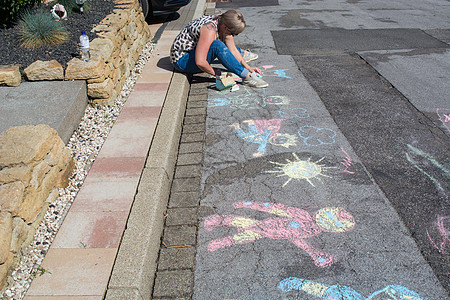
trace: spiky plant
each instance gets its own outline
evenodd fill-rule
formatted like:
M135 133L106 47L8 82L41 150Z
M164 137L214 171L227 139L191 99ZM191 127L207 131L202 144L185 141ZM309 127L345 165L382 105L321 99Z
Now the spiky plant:
M26 48L34 49L46 45L55 45L60 44L68 40L69 34L62 22L55 21L51 14L40 9L32 11L29 10L23 13L18 22L18 31L17 36L21 45Z

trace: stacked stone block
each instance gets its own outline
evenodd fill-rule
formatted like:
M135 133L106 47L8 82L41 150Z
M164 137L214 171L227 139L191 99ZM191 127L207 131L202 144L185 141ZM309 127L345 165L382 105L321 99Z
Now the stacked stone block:
M116 0L116 9L109 15L104 18L93 30L99 36L90 43L91 60L87 62L82 61L77 58L72 59L68 64L65 74L65 80L82 79L87 80L88 96L97 104L110 104L117 96L131 70L133 69L141 51L150 38L151 34L141 10L138 0Z
M87 80L88 95L94 104L111 104L121 90L125 81L136 62L141 51L151 37L151 33L140 8L138 0L114 0L116 6L112 13L105 17L92 31L96 33L98 37L90 42L91 59L87 62L74 58L68 62L65 72L60 64L56 61L37 61L24 69L24 76L28 81L45 80ZM20 85L21 77L18 65L0 66L0 85L15 86Z
M12 265L20 259L19 254L21 249L29 245L33 238L35 232L42 220L50 203L58 197L57 188L66 186L70 175L74 167L74 162L69 152L55 130L46 125L38 125L36 126L21 126L12 128L0 135L0 288L4 284L8 272Z

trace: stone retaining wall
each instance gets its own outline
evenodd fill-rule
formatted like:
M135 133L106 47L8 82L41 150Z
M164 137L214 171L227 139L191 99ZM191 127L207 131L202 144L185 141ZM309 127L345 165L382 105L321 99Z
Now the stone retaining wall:
M43 80L87 80L88 95L95 104L111 104L117 96L130 72L133 68L141 51L150 38L151 34L139 4L139 0L114 0L116 6L112 13L105 17L93 30L98 36L90 42L91 59L87 63L75 57L68 63L65 72L60 64L56 61L37 61L24 69L24 76L28 81ZM16 86L20 84L20 74L18 65L0 66L0 85Z
M74 167L74 162L69 151L59 137L57 131L46 125L39 125L35 126L21 126L12 128L0 135L0 288L4 285L9 269L20 259L19 254L21 249L29 245L47 210L49 204L59 196L57 188L66 186Z

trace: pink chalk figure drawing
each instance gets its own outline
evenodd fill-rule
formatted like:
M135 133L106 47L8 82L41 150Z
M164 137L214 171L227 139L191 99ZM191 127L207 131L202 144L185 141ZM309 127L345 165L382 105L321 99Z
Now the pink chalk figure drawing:
M274 145L283 145L286 147L288 147L295 144L295 136L290 135L286 134L278 134L279 129L280 131L282 119L272 119L268 120L247 120L242 122L247 123L248 131L246 132L241 128L239 123L235 123L231 125L235 130L238 136L244 140L248 142L259 144L257 151L252 155L255 157L259 157L265 154L266 150L267 144L270 143Z
M450 216L442 216L438 215L435 224L434 222L433 232L437 231L436 238L432 238L429 230L427 228L427 234L434 248L435 248L442 254L450 254Z
M259 220L233 215L210 215L204 222L205 229L210 231L215 227L235 227L239 231L235 235L217 239L212 241L208 245L208 250L212 252L224 248L240 244L250 243L262 238L267 238L277 240L281 239L287 240L306 252L312 258L315 265L319 267L326 267L332 265L336 259L333 256L316 249L309 245L306 240L323 232L332 232L337 233L349 231L355 226L355 221L352 215L344 209L337 207L329 207L321 209L317 211L314 218L305 210L293 207L287 207L283 204L275 203L237 202L233 204L234 208L247 208L275 215L275 217Z
M450 132L450 109L445 109L440 108L436 109L436 111L437 114L444 127Z
M308 160L302 160L294 153L292 153L295 159L292 161L287 159L285 163L280 163L271 161L269 162L280 167L275 170L266 171L266 173L275 173L280 174L276 177L286 176L290 178L281 186L284 187L293 179L301 180L305 180L314 187L316 186L313 184L312 179L315 178L319 181L321 181L320 176L327 177L331 177L322 173L328 169L335 167L325 167L325 165L317 164L325 158L323 157L316 162L312 162L310 157Z
M344 149L343 147L339 148L342 150L345 155L344 161L340 162L343 166L344 164L345 169L341 171L338 171L336 172L345 173L353 174L356 173L348 170L352 165L353 164L351 158L348 154Z

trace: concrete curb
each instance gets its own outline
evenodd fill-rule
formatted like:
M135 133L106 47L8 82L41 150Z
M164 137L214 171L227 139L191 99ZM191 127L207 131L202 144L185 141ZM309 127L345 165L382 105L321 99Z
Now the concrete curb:
M190 86L186 74L174 73L170 84L145 166L142 172L141 177L127 224L112 272L105 299L150 299L152 291L164 221L164 213L166 209L176 161L189 88Z

